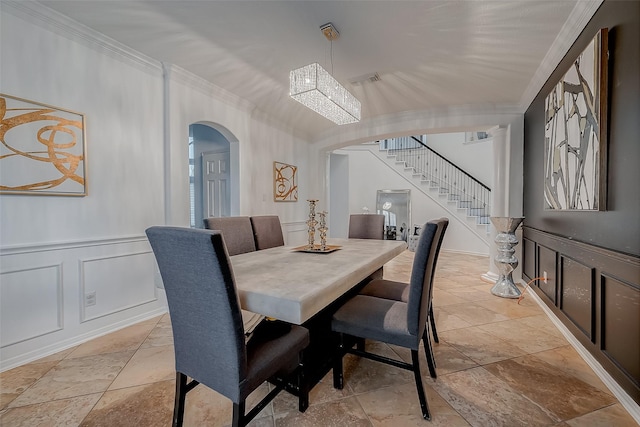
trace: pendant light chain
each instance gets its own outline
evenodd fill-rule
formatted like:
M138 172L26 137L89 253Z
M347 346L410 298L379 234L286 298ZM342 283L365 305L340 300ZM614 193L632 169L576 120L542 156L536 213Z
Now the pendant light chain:
M331 70L331 74L334 75L333 62L333 56L332 49L333 39L331 39L330 42L330 52Z

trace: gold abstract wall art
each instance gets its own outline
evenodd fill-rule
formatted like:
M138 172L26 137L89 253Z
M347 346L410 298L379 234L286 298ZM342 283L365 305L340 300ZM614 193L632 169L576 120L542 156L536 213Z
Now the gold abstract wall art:
M298 199L297 172L297 167L292 165L287 164L275 161L274 164L274 200L277 202L296 202Z
M544 196L544 208L550 210L587 210L594 211L606 209L607 159L607 58L608 32L606 28L599 31L588 46L574 61L571 67L556 85L546 98L545 103Z
M86 175L86 147L84 115L71 111L3 94L0 94L0 194L56 195L87 196Z

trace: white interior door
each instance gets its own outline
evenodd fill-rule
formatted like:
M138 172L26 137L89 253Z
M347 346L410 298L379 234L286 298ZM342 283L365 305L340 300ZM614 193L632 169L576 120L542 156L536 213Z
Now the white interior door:
M203 217L226 217L230 215L230 187L229 152L223 152L221 153L202 153L202 160L203 182Z

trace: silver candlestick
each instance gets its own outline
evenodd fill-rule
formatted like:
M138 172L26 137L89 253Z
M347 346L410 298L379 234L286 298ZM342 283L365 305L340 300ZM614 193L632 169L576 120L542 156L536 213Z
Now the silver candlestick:
M308 229L308 249L313 251L315 240L315 227L317 223L315 216L316 215L315 210L317 199L308 199L309 205L309 216L307 221Z
M323 212L318 213L319 217L319 226L318 230L320 234L320 250L322 251L326 251L326 233L328 229L326 226L326 218L327 212L325 211L321 211Z
M495 240L498 250L498 254L495 258L494 262L497 267L499 272L499 277L490 292L495 295L506 298L518 298L522 293L515 284L512 277L512 273L518 265L518 260L514 255L515 251L513 248L518 242L515 231L524 218L496 217L489 218L498 232Z

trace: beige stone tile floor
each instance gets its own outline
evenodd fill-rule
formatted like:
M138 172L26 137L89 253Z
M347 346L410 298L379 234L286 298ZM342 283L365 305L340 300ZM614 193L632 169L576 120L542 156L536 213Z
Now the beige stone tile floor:
M438 376L435 381L429 377L421 348L423 375L432 416L431 423L422 419L411 372L350 356L345 359L345 389L333 390L330 373L310 393L310 408L303 414L297 411L297 398L283 392L250 424L255 427L292 426L573 426L633 426L637 424L555 327L531 298L525 298L519 306L515 300L501 299L490 294L491 285L480 281L480 275L488 269L488 258L442 252L440 256L434 292L434 308L440 343L434 345ZM174 362L172 334L169 316L165 315L126 328L56 354L0 374L0 426L126 426L145 427L170 426L174 393ZM185 426L225 426L231 422L231 402L201 384L186 397ZM408 282L414 253L407 251L385 266L385 278ZM405 349L367 342L368 350L410 361L410 353ZM269 391L269 384L264 384L250 396L249 405L256 402Z

